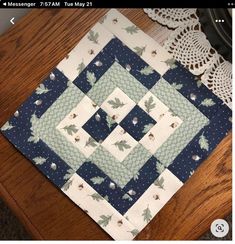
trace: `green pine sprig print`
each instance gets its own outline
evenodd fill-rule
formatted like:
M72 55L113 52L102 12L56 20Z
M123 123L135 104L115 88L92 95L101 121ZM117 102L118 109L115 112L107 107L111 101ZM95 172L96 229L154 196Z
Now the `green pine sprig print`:
M104 199L101 195L97 193L92 193L94 194L90 195L92 198L94 200L98 202L102 200L104 200Z
M164 169L165 171L165 166L159 162L157 162L156 165L156 169L159 174L163 173Z
M99 185L104 182L105 178L97 176L90 179L91 180L93 184L98 185Z
M137 172L133 177L134 182L135 181L139 179L139 172Z
M85 147L87 147L91 146L92 147L96 147L97 145L97 143L94 138L91 137L90 136L86 142Z
M40 156L38 157L33 158L33 162L34 161L36 165L41 165L45 163L47 159Z
M164 179L162 176L160 179L160 177L154 181L154 185L159 187L159 188L164 190Z
M131 147L132 146L128 145L126 140L120 140L122 141L118 141L113 144L121 151L124 151L126 149L130 149Z
M202 84L202 82L203 81L199 80L197 82L197 87L200 88Z
M35 113L33 114L32 115L30 119L31 125L33 126L35 124L39 121L39 117L38 119ZM32 128L31 126L31 131L32 129Z
M11 129L15 127L13 126L9 123L9 122L8 120L1 128L2 131L6 131Z
M98 44L99 33L98 32L94 32L92 29L89 33L88 38L90 41L96 44Z
M106 227L109 223L111 221L112 215L102 215L101 214L100 219L97 223L101 226Z
M34 126L39 120L36 115L35 113L33 114L32 115L30 119L31 126L30 128L31 132L31 136L29 137L27 141L30 142L36 143L39 142L40 139L38 135L35 134L33 130L34 128Z
M151 66L146 66L140 70L140 72L142 75L146 75L146 76L154 73L154 71Z
M130 231L127 232L130 232L133 236L134 238L139 232L139 230L138 229L134 229Z
M86 67L84 63L83 64L83 60L78 66L77 71L78 71L78 75L81 74L81 73L85 68Z
M103 24L107 17L107 15L105 15L99 19L99 23L102 24Z
M204 135L203 133L199 138L199 142L200 148L205 150L208 151L209 149L209 145L208 141Z
M203 100L200 105L207 107L211 107L211 106L215 105L215 103L211 98L207 98Z
M177 67L176 62L174 58L170 58L172 59L166 59L168 60L164 61L166 65L170 67L170 69L173 69Z
M145 125L143 130L142 131L143 134L147 134L145 133L149 132L149 130L155 125L151 123L150 123Z
M68 169L66 174L64 175L63 179L68 180L66 179L70 179L75 173L75 170L71 169Z
M145 106L147 112L150 113L152 109L154 109L156 105L154 102L152 95L151 97L150 95L149 99L144 102L144 106Z
M50 91L48 88L46 88L44 84L40 84L39 87L36 88L36 94L44 94Z
M62 189L65 191L67 191L70 187L72 184L73 180L69 179L71 180L69 180L63 185Z
M135 47L134 48L135 52L138 56L142 56L146 49L146 46L139 47L137 46Z
M66 126L63 128L68 134L69 135L71 136L78 131L78 130L74 124L72 124L67 126Z
M110 104L113 109L116 109L124 106L125 104L122 102L121 102L119 98L115 97L114 100L110 100L106 102L108 102L108 104Z
M108 195L104 196L104 199L107 201L109 201L109 197L107 196Z
M92 87L94 85L96 81L96 77L94 73L93 72L87 71L86 75L87 81Z
M197 77L195 77L195 80L197 84L197 87L200 88L202 84L202 80Z
M143 210L143 211L142 215L145 222L149 223L152 218L152 215L150 210L148 206L147 207L147 208Z
M126 31L128 33L132 35L138 32L139 28L137 26L133 25L129 26L126 26L128 27L124 28Z
M111 128L116 122L108 115L107 114L106 119L107 125L110 130Z
M30 142L36 143L39 142L40 139L39 136L38 136L33 132L31 132L31 136L29 137L27 141Z
M178 84L174 82L174 83L171 84L171 85L174 89L178 90L182 89L183 85L184 84Z
M122 197L122 199L130 201L134 200L126 193L126 195L125 193Z

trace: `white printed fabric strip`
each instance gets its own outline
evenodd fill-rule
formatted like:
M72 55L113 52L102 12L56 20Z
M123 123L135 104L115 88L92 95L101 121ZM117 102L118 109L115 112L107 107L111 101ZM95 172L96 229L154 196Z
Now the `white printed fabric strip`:
M73 81L94 58L103 48L113 37L113 34L104 28L101 24L97 23L92 28L80 41L72 50L57 66L57 67L65 76L69 78L70 81Z
M105 231L109 233L110 236L116 240L131 240L139 232L124 216L120 214L100 195L79 176L75 173L66 183L62 188L63 192L76 204L82 209L98 223Z
M183 185L183 184L176 176L166 169L163 172L145 192L139 199L125 214L125 215L130 221L138 230L142 230L162 208L170 199Z
M160 74L163 75L169 68L167 60L172 59L172 56L153 39L145 33L135 25L127 18L114 9L111 9L108 13L103 19L102 24L104 27L116 36L126 45L133 51L137 54Z

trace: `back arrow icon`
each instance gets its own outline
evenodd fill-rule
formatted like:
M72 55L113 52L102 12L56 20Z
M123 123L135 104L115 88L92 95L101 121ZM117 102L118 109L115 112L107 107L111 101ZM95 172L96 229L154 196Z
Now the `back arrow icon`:
M9 21L14 25L15 24L14 21L15 17L14 17Z

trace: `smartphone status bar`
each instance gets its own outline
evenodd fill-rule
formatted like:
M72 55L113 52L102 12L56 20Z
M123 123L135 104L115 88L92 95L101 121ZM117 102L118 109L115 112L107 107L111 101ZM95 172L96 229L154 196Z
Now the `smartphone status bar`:
M134 8L134 7L139 8L154 8L169 7L188 8L192 7L197 8L211 8L222 7L231 8L235 7L235 0L231 1L232 0L222 0L218 1L210 0L204 1L206 0L192 0L185 2L181 2L173 0L162 1L150 0L142 0L124 1L120 0L104 1L100 0L80 1L53 1L49 0L45 1L32 1L28 0L24 1L10 1L0 0L0 7L3 8L102 8L121 8L125 7Z

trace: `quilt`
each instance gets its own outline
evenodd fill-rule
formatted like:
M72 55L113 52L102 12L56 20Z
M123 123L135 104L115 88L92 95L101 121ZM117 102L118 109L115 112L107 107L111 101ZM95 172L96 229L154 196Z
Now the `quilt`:
M5 137L43 173L46 177L78 206L82 209L115 240L131 240L140 232L183 185L226 135L231 128L231 110L190 72L172 58L161 46L115 9L112 9L88 32L71 52L56 66L25 102L21 105L10 119L2 126L1 130Z

